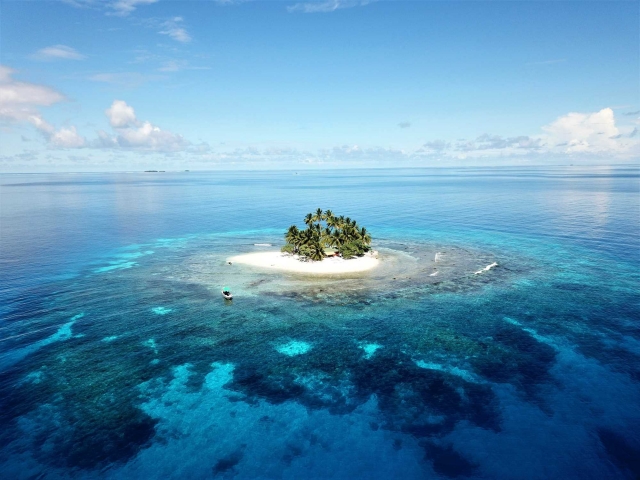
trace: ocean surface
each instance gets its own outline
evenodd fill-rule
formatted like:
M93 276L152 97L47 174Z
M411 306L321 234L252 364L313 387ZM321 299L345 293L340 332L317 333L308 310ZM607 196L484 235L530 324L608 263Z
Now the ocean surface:
M0 189L0 479L425 479L472 478L495 479L640 479L640 169L636 167L568 167L249 172L1 175ZM285 229L319 207L353 218L370 230L383 264L378 273L323 279L269 273L226 263L226 258L241 253L279 249ZM227 284L236 296L231 303L221 298L220 287Z

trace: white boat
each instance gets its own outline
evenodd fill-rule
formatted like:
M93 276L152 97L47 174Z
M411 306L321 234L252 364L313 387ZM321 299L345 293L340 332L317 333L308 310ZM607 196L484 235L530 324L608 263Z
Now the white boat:
M223 290L222 293L223 297L227 300L232 300L233 298L233 297L230 291L226 290Z

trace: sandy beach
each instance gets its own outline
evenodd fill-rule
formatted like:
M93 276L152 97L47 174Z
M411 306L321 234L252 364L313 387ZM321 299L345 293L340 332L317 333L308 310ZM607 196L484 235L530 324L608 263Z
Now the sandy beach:
M297 256L271 251L273 252L260 252L240 255L228 258L227 261L233 264L243 264L267 269L299 273L319 275L341 274L361 272L376 268L380 262L377 256L377 252L370 252L361 257L346 260L338 257L330 257L320 261L310 261L304 262L299 260Z

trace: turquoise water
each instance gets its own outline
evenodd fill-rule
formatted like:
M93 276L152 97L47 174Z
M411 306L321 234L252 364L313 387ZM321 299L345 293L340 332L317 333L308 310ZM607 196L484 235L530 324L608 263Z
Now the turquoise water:
M328 172L3 175L0 190L0 476L4 478L337 478L638 478L640 471L640 171L637 167L371 170ZM383 262L378 272L320 280L291 275L275 275L226 263L227 256L279 247L284 229L319 206L355 218L371 231ZM219 293L223 284L234 292L234 302L226 302Z

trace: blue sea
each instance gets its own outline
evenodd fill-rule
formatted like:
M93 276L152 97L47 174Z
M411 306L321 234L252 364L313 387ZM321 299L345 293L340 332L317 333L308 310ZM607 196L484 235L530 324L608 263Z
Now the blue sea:
M0 477L4 479L450 479L640 479L640 170L637 166L561 167L388 169L325 171L128 173L108 174L5 174L0 179ZM370 231L382 266L368 273L319 279L228 264L228 256L280 248L285 229L319 207L355 219ZM236 297L231 303L221 298L221 285L228 285Z

